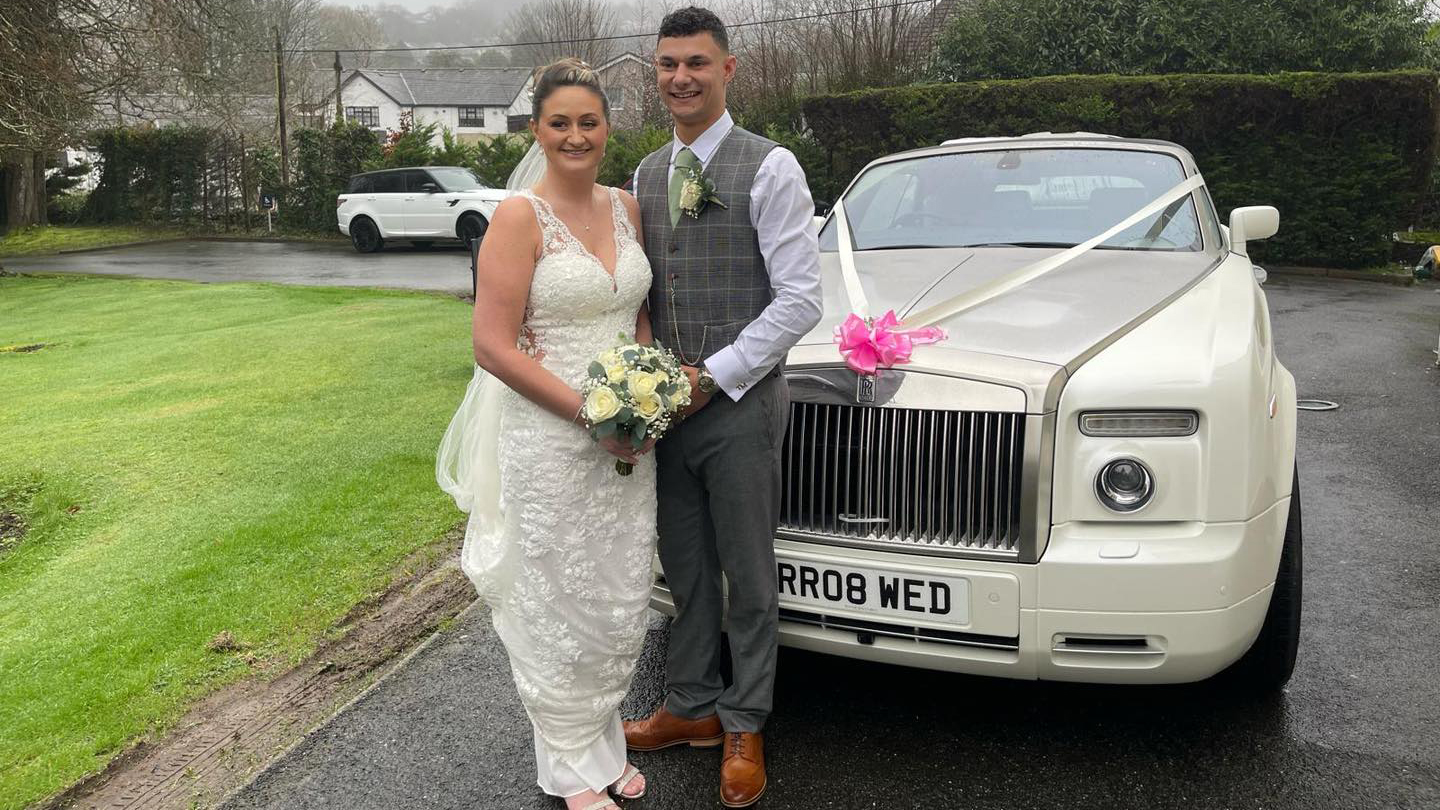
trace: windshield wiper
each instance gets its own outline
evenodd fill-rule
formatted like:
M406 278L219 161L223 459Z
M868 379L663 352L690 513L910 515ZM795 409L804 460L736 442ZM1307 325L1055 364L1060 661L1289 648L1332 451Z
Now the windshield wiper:
M936 249L952 247L948 245L942 245L918 243L912 244L886 244L860 248L856 249L860 251L877 250L912 249Z
M995 247L1015 247L1038 248L1067 248L1074 247L1076 243L1037 241L1024 241L1020 242L994 242L967 244L956 246L964 248Z

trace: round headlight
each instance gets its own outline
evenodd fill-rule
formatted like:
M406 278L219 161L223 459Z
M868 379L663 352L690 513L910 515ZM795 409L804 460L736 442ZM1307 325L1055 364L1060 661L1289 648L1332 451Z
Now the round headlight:
M1154 494L1154 479L1149 469L1141 462L1132 458L1121 458L1110 461L1102 467L1096 478L1096 495L1107 508L1120 512L1133 512L1143 507Z

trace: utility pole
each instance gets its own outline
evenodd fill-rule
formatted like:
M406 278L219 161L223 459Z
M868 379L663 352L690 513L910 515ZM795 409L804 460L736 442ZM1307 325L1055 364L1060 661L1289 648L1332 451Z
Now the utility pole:
M338 123L343 120L343 103L341 97L341 82L342 66L338 49L334 54L335 92L335 122Z
M277 93L278 117L277 116L282 185L288 186L290 182L288 159L288 142L286 118L286 87L284 69L284 56L281 43L280 31L278 26L274 26Z

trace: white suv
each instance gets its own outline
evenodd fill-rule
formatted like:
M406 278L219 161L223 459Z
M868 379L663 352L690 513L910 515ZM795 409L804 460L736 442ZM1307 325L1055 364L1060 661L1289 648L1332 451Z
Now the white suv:
M497 205L512 192L488 187L465 167L436 166L382 170L355 175L350 180L344 193L337 197L337 218L339 230L350 237L356 250L367 253L379 251L386 240L405 239L422 248L437 239L459 239L466 242L482 238Z

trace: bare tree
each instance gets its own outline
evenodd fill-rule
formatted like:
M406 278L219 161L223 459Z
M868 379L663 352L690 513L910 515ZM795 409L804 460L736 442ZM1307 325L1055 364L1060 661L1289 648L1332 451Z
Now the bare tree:
M930 9L927 5L875 8L886 4L871 0L731 0L722 7L722 17L732 26L731 47L742 65L730 92L736 110L760 112L763 118L793 106L793 100L804 95L907 83L920 72L922 55L915 53L913 45L919 26Z
M597 66L615 54L615 44L610 41L596 41L617 35L616 11L606 0L541 0L522 7L511 13L507 21L507 37L516 42L559 42L559 44L533 45L515 48L512 54L512 64L540 66L571 55Z
M9 0L0 6L0 185L4 185L2 230L45 222L44 172L47 153L75 142L94 122L93 114L99 102L113 99L139 80L160 75L170 56L185 44L169 27L174 20L199 13L204 0Z

